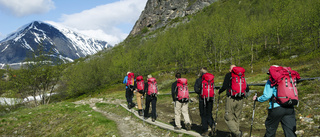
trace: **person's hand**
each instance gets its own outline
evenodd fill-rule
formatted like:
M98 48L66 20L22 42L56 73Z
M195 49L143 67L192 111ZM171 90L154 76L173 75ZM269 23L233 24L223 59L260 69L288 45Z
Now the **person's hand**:
M253 96L253 101L256 101L257 100L257 96L255 96L257 95Z

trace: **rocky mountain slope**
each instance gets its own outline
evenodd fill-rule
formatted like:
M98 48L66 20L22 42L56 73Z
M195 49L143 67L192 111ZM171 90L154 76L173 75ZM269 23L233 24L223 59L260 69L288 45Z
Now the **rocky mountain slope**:
M152 31L162 27L166 25L171 19L174 19L178 17L183 17L187 15L192 14L200 10L218 0L148 0L144 10L141 14L135 25L129 35L130 36L132 36L138 34L145 28Z

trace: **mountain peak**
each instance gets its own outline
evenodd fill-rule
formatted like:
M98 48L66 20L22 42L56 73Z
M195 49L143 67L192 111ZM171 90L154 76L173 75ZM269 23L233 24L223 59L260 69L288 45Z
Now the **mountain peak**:
M53 25L40 21L34 21L23 26L16 31L12 33L6 38L0 42L0 64L12 63L16 63L23 62L28 54L35 51L38 47L38 45L42 44L46 50L50 50L54 51L54 54L49 56L54 56L61 59L65 61L72 61L78 58L83 57L94 54L106 48L110 48L112 46L108 42L94 39L84 35L76 32L68 28L64 28L60 26L56 27Z

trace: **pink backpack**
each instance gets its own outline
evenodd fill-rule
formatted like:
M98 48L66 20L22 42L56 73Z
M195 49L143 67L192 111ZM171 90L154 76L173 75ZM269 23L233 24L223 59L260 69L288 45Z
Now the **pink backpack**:
M148 81L148 90L147 94L153 96L155 96L158 92L156 79L154 78L149 78Z
M134 76L135 78L134 73L129 73L128 76L127 82L127 86L131 88L132 87L134 86Z
M300 77L299 73L293 70L292 71L290 67L283 67L283 69L278 73L281 75L276 85L277 87L277 95L275 98L276 102L281 105L284 106L290 106L297 105L299 100L298 97L298 91L296 87L297 81Z
M136 81L138 92L143 92L144 90L144 84L145 86L144 81L142 76L138 76L136 79L137 83Z
M205 73L204 75L203 73L202 80L202 88L201 97L204 98L213 99L214 97L214 75L209 73Z
M231 89L229 91L231 96L236 97L244 97L246 92L245 93L247 85L246 83L245 76L244 72L245 74L245 69L241 67L233 67L232 71L231 72Z
M189 94L187 80L186 78L178 78L177 81L177 90L178 92L177 97L179 101L188 101L189 99Z

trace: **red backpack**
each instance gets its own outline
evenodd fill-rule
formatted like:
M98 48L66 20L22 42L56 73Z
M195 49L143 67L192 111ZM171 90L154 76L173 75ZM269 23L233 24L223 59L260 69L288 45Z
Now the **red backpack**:
M241 67L233 67L231 73L231 89L229 91L231 96L236 97L244 97L246 92L245 93L247 86L245 78L245 69Z
M140 93L144 91L144 84L145 86L144 81L142 76L138 76L136 79L137 83L136 81L138 92L140 92Z
M129 73L128 76L127 82L127 86L130 88L134 86L134 76L135 78L134 73Z
M149 78L148 81L148 90L147 94L150 95L155 96L157 93L158 92L156 79L154 78Z
M279 79L276 85L277 87L277 95L275 98L276 102L282 106L289 106L298 105L298 100L299 102L298 95L298 91L296 87L297 80L301 78L300 77L299 73L293 70L292 71L290 67L283 67L283 68L280 72L279 70L280 75Z
M201 97L204 98L213 99L215 93L214 92L214 75L209 73L205 73L204 75L203 73L202 80L202 88Z
M177 97L179 101L188 101L189 99L189 94L187 80L186 78L178 78L177 81L177 90L178 92Z

